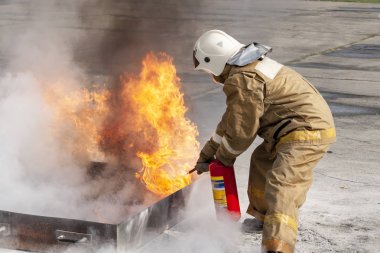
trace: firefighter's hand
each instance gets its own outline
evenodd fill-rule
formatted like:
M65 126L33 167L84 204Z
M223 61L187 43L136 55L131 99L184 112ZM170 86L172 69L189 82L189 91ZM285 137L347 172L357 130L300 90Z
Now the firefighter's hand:
M195 166L195 168L197 172L198 176L199 175L205 172L209 171L209 163L198 162Z
M214 160L215 155L219 146L219 144L217 143L211 138L204 146L201 151L198 159L197 163L208 163Z

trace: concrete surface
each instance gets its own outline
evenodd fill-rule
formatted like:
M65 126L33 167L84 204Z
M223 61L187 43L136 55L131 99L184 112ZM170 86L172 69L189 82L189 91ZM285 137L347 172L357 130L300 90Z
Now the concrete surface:
M77 46L75 59L94 75L112 75L126 68L136 68L136 61L149 50L165 51L174 56L189 108L189 117L197 123L202 144L210 137L225 107L221 88L211 83L208 75L192 71L191 64L191 50L196 38L204 31L214 28L225 30L243 42L256 41L273 46L274 50L271 57L296 69L312 81L323 94L333 109L337 128L338 140L315 170L315 179L305 204L301 210L299 238L296 252L376 252L380 250L380 171L380 114L380 5L351 3L290 0L244 0L236 1L216 0L190 1L168 1L164 4L157 1L131 1L125 2L109 1L104 12L99 12L97 4L90 4L81 10L81 25L71 24L70 12L56 13L57 19L52 21L56 29L73 30L81 34L86 47ZM198 238L190 228L205 217L210 217L213 211L208 179L204 175L191 201L193 214L186 220L143 248L140 252L204 252L203 244L190 240ZM0 1L0 34L16 34L22 32L30 21L39 17L30 16L28 1ZM236 170L242 211L246 209L248 202L246 193L250 153L261 140L256 140L253 146L236 161ZM225 252L259 252L261 234L241 234ZM5 67L9 56L6 43L0 39L0 66ZM214 237L206 226L205 231L210 233L210 242L225 237ZM198 200L197 194L202 195L202 200Z
M380 129L380 9L380 5L293 1L283 1L277 6L274 1L252 3L253 7L237 10L246 13L256 7L260 9L259 13L243 20L217 26L233 33L244 41L257 40L275 47L272 57L295 68L313 82L328 101L333 111L337 128L338 140L331 148L331 152L320 162L315 171L314 182L306 202L301 211L299 236L296 252L377 252L380 248L380 204L379 199L380 177L379 167L380 161L379 151ZM193 106L191 115L198 123L203 143L211 135L224 109L224 99L221 88L205 84L208 77L204 80L200 73L183 73L183 80ZM260 141L254 143L253 147L238 158L236 165L241 205L244 212L248 204L246 192L250 155L253 149ZM236 247L231 252L259 252L261 234L245 235L236 241ZM179 226L172 229L150 247L143 248L142 252L150 252L163 242L179 240L187 237L190 232L185 226ZM169 242L165 249L172 247ZM194 89L194 85L199 85L199 89ZM205 25L205 29L213 27ZM179 252L193 252L183 250Z

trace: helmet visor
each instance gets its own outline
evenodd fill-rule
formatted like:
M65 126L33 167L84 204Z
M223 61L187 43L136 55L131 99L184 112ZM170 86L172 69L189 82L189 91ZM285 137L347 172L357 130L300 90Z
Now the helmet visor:
M196 58L195 56L196 54L196 50L193 50L193 60L194 68L197 68L198 67L200 63L199 62Z

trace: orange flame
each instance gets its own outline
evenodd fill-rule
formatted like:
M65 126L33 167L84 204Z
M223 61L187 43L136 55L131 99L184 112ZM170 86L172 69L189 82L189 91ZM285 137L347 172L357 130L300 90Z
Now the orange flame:
M143 61L140 76L133 78L129 78L125 75L121 77L121 86L117 89L112 88L93 90L85 89L69 91L61 85L56 85L45 92L46 98L55 113L55 126L61 126L53 129L60 138L66 149L70 150L79 159L104 161L111 157L118 157L130 164L123 168L131 168L130 166L141 166L136 175L146 186L148 190L158 195L168 195L182 188L191 183L191 176L186 173L192 168L198 154L199 145L196 139L198 134L196 127L185 115L187 109L184 103L183 95L180 90L180 80L176 75L176 71L172 58L163 53L156 55L150 52ZM134 161L137 157L140 162L136 165Z
M79 90L69 91L64 89L62 86L57 85L45 91L45 96L47 100L52 107L55 116L52 129L58 137L66 149L70 150L75 157L81 160L103 161L106 158L99 148L99 143L101 139L100 131L103 121L109 110L107 104L107 100L109 96L109 91L103 89L96 91L90 91L84 88Z
M189 120L185 116L187 109L184 104L183 95L180 90L180 80L176 75L176 71L171 58L167 55L162 53L157 56L150 52L143 61L143 68L138 79L124 80L127 91L132 97L133 104L136 105L136 111L144 120L139 122L150 126L150 133L152 128L155 137L146 136L146 142L155 147L153 151L149 152L140 151L136 154L141 160L143 165L142 169L137 175L146 185L147 188L154 193L161 195L166 195L174 192L182 188L191 182L191 176L187 174L194 162L198 153L198 143L196 139L198 133L195 125Z

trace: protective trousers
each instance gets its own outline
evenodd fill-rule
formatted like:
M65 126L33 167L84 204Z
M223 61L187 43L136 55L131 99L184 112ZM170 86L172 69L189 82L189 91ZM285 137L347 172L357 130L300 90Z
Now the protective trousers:
M305 201L307 192L311 186L313 169L328 149L329 144L324 144L298 143L300 142L278 144L275 148L269 143L265 141L256 148L252 155L251 159L250 172L248 186L248 194L250 202L247 212L264 222L262 245L263 251L279 251L285 253L293 252L297 237L298 225L298 210Z

